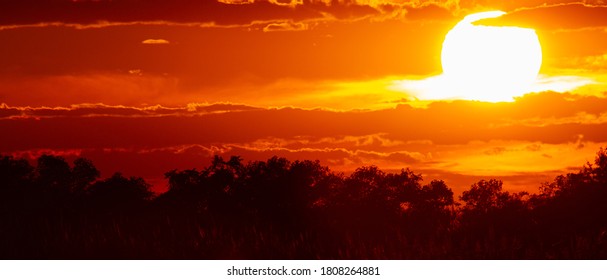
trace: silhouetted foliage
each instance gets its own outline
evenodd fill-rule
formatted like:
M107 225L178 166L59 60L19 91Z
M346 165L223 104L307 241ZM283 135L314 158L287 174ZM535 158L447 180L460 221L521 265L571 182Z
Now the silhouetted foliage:
M21 159L17 160L10 156L0 156L0 182L2 182L1 190L5 195L0 197L0 199L5 199L17 194L18 193L31 186L33 167L25 160Z
M93 165L92 161L84 158L78 158L73 162L74 164L71 175L72 177L71 191L77 193L81 193L85 191L88 186L94 182L99 178L100 174L99 170Z
M92 204L93 209L109 211L130 211L132 208L140 206L151 198L153 193L149 190L151 186L145 182L142 178L133 177L127 178L120 173L116 173L111 177L104 180L98 181L91 185L88 189L90 203Z
M41 187L49 188L50 190L58 192L69 192L70 190L71 169L68 163L63 158L50 155L41 155L38 159L36 170L36 182Z
M71 165L61 157L42 154L33 167L28 161L0 155L0 258L150 258L154 259L227 258L261 259L326 258L504 259L607 258L607 168L607 150L600 149L594 162L586 164L579 172L562 175L541 185L537 194L504 192L502 181L496 179L480 180L459 196L461 204L454 200L454 193L444 181L434 180L424 185L422 177L406 168L395 173L385 172L374 166L362 166L349 175L334 172L317 161L291 161L279 157L244 163L240 157L234 156L226 160L219 156L214 157L209 166L200 169L172 170L165 174L169 190L156 196L150 190L150 185L139 177L126 177L119 173L100 180L100 173L90 160L78 157Z

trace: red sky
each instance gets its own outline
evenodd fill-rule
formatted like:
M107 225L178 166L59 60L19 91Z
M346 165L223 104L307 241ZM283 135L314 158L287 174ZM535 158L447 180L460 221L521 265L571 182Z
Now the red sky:
M471 1L296 1L209 1L63 0L41 1L0 1L0 153L31 157L44 153L60 154L70 159L80 155L92 159L106 177L117 171L143 177L162 189L162 174L168 170L206 166L213 155L240 155L246 160L266 159L277 154L292 159L319 159L334 170L348 172L360 166L373 164L391 170L409 167L429 179L442 178L457 192L482 178L501 178L509 189L535 191L541 182L585 164L601 146L607 146L607 98L604 85L607 62L607 7L600 1ZM508 12L503 18L484 20L478 24L534 28L542 45L543 61L540 73L545 81L570 85L566 90L528 93L512 102L495 103L460 100L419 101L413 92L394 90L394 83L427 79L441 72L440 51L445 34L462 18L471 13L498 9Z

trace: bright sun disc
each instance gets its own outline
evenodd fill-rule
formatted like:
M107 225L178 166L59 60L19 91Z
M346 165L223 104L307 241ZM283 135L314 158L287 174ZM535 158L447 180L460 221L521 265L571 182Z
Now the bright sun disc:
M467 16L448 32L443 43L441 58L445 82L449 87L452 95L462 99L486 101L512 101L514 96L519 96L527 92L536 79L542 62L542 55L540 43L534 30L529 28L473 25L476 20L498 17L506 13L499 11L494 11L474 14Z

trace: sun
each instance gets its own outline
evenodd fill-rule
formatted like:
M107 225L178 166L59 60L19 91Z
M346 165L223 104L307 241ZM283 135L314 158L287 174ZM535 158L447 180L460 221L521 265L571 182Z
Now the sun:
M542 63L542 55L541 46L537 35L534 29L506 26L491 26L475 25L474 22L482 19L499 17L506 13L499 11L493 11L468 15L448 32L443 43L441 57L443 72L442 82L445 90L449 91L450 96L460 99L487 101L512 101L514 97L525 94L535 81Z

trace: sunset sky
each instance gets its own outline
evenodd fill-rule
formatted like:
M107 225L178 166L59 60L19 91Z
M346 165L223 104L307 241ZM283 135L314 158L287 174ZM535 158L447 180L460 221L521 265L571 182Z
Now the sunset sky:
M117 171L130 176L142 176L159 190L164 188L163 174L171 169L204 168L213 155L239 155L246 160L264 160L275 155L293 159L317 159L335 171L350 172L363 165L376 165L385 170L411 169L429 179L443 179L458 193L480 179L502 178L505 189L535 192L541 183L590 162L600 147L607 147L607 1L502 1L312 0L153 0L26 0L0 1L0 153L31 158L47 152L71 159L80 156L90 158L106 177ZM516 27L534 30L541 45L541 66L536 82L506 102L487 102L500 87L480 86L479 101L461 94L452 94L444 79L441 54L446 34L468 14L497 10L506 12L504 16L476 21L475 26ZM468 75L466 85L480 83L484 79ZM470 47L480 43L470 40Z

